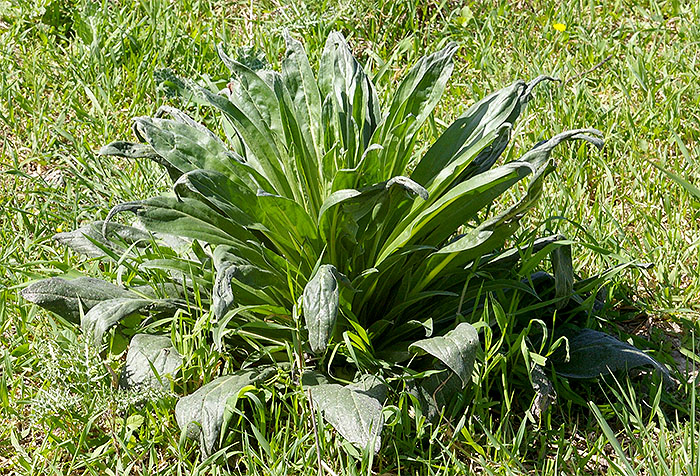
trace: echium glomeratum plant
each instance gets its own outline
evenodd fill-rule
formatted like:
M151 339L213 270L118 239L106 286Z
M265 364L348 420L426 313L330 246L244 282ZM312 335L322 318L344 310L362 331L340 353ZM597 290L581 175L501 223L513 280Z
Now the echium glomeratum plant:
M494 166L508 144L513 125L542 77L528 84L520 80L478 102L451 124L419 158L414 152L421 128L441 97L453 69L454 44L419 60L403 79L383 110L374 85L351 53L342 34L332 33L327 40L316 77L300 42L286 35L287 49L280 72L252 70L228 57L221 47L218 52L233 78L219 94L188 81L172 78L168 84L186 98L212 107L223 115L226 141L178 109L163 106L155 117L136 117L133 128L140 143L115 142L101 149L101 155L152 159L163 165L174 182L171 194L118 205L102 221L56 237L79 252L118 261L121 286L90 278L67 280L56 277L31 284L23 293L27 299L80 324L96 345L102 345L104 333L130 315L149 316L161 325L174 315L200 312L198 324L212 329L212 343L240 369L217 377L179 400L174 412L182 430L199 439L206 454L218 448L230 411L241 391L273 378L274 370L291 372L329 423L352 444L379 449L388 381L409 383L416 398L435 413L449 396L470 384L480 336L469 319L488 311L485 296L504 285L520 255L520 248L502 249L541 193L544 179L556 168L550 153L561 142L579 138L601 147L596 130L571 130L542 142L516 160ZM122 381L125 386L160 385L164 375L176 375L184 363L170 337L140 333L131 340ZM571 253L554 253L556 298L564 302L572 293ZM504 192L529 177L522 199L494 215L485 213ZM137 215L135 226L119 225L113 218L124 211ZM534 243L542 250L561 250L559 236ZM515 279L514 289L526 285Z

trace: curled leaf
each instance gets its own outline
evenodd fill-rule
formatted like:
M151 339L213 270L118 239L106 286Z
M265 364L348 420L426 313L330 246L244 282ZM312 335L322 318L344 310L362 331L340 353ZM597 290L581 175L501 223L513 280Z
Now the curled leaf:
M432 355L441 361L461 379L464 388L471 379L471 375L479 343L477 331L470 323L460 323L455 329L442 336L433 337L415 342L409 346L409 350L416 352L424 352Z
M94 344L100 346L104 333L110 328L126 317L133 314L149 311L169 311L174 312L176 307L173 301L168 299L153 300L134 297L120 297L103 301L94 306L90 311L83 315L81 322L81 326L86 333L91 337Z

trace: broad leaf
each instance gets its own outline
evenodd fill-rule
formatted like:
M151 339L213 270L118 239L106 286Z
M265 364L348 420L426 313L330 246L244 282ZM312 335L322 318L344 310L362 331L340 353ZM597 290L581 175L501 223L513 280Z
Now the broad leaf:
M265 235L277 245L293 255L307 253L311 255L320 251L320 244L317 225L304 208L296 201L283 197L260 192L257 197L257 202L260 209L260 219L268 231Z
M541 194L544 179L555 169L551 160L538 169L529 185L526 194L515 204L500 214L479 225L440 249L420 266L418 275L422 277L420 283L414 289L423 290L429 283L446 270L459 268L486 254L492 253L495 249L500 248L519 226L519 220L522 214L534 205Z
M181 174L192 170L204 168L224 173L230 172L235 166L234 162L240 162L242 159L228 149L222 141L209 132L177 121L166 119L143 117L137 117L134 121L136 130L149 144L158 155L167 161L170 166ZM103 154L113 153L114 144L100 151Z
M306 53L301 43L290 36L285 29L284 36L287 48L282 64L282 77L285 86L290 93L294 106L296 119L308 149L314 158L318 161L322 155L321 149L323 142L321 128L321 99L317 82L308 60Z
M212 303L211 312L215 321L221 319L237 300L257 305L264 304L276 304L280 301L285 302L289 300L285 290L286 282L278 275L269 269L264 269L253 265L235 254L235 249L225 246L216 246L213 256L216 273L215 281L212 293ZM272 295L279 298L278 300L272 299L264 292L270 287L275 287L279 292Z
M322 97L326 98L324 105L333 111L326 120L339 130L338 139L346 151L346 163L341 167L354 168L369 145L372 135L382 118L379 106L379 102L375 88L361 66L353 56L342 34L338 32L332 32L327 39L320 62L318 82ZM357 184L353 183L349 186L354 188Z
M222 431L227 415L231 414L241 391L266 377L265 373L261 374L259 370L247 370L216 378L193 393L180 399L176 405L175 410L176 421L181 430L185 432L188 437L199 439L203 452L208 456L217 449Z
M382 152L383 171L390 176L403 174L412 147L414 135L422 125L434 108L442 95L453 69L452 57L457 49L456 44L451 43L443 49L433 54L420 59L404 78L394 94L386 119L377 130L372 142L383 144L391 142L392 136L400 141L392 147L386 147Z
M330 195L321 208L319 220L319 228L323 239L328 245L330 256L332 260L339 256L345 256L348 261L359 256L367 260L372 260L372 250L363 250L362 245L368 246L372 244L370 240L376 235L376 247L381 243L383 234L389 234L400 219L402 211L409 208L416 195L423 201L428 198L428 193L424 188L407 177L399 176L360 190L340 190ZM349 266L350 262L342 264ZM339 248L343 252L336 252Z
M651 366L662 374L666 381L671 381L668 369L649 355L633 346L605 333L590 329L568 328L560 334L568 339L568 357L563 345L551 358L553 364L557 374L571 378L586 379L643 366Z
M98 221L81 227L73 231L54 234L53 238L77 252L93 258L104 257L106 253L96 242L108 249L115 252L119 250L117 243L121 242L127 245L135 244L136 246L143 247L147 246L151 239L151 235L140 229L115 223L110 223L105 226L104 221Z
M255 240L254 235L237 223L219 213L206 204L194 199L162 196L152 198L138 202L130 202L118 205L112 209L106 218L106 222L110 222L113 216L124 211L129 211L134 213L138 216L145 227L151 231L169 234L177 236L203 240L211 244L238 244L248 240Z
M115 141L101 148L98 152L98 155L122 157L131 159L146 158L150 159L165 167L171 179L176 180L182 172L175 167L166 159L161 156L151 145L147 144L134 143L121 141Z
M89 335L93 343L98 346L102 344L102 337L107 330L129 315L148 311L169 312L174 312L177 307L173 300L161 299L163 300L142 299L137 297L121 297L103 301L97 304L81 317L81 326L84 332Z
M264 79L247 67L229 57L223 49L223 45L218 45L217 51L221 59L233 76L233 80L228 84L229 98L243 113L255 123L258 129L271 136L276 143L278 150L284 150L284 133L280 111L280 106L274 92Z
M432 181L455 161L461 157L481 139L496 131L506 124L514 124L521 111L528 85L521 80L482 99L472 106L460 117L446 129L430 148L417 165L411 176L414 180L427 186Z
M255 220L258 211L256 204L255 194L244 185L230 180L226 175L210 170L197 169L183 174L175 183L173 187L176 194L181 198L193 198L207 205L214 210L238 224L249 229L263 229L264 227Z
M121 378L121 386L128 388L144 389L149 388L158 388L169 389L168 375L173 376L180 367L183 361L182 357L173 346L170 336L166 336L143 334L137 334L131 339L124 369Z
M447 370L443 370L442 372L433 374L419 380L409 382L408 389L410 393L416 396L422 407L422 409L429 421L436 421L441 413L445 411L455 395L460 393L462 389L461 383L458 377L453 373Z
M401 247L411 243L419 243L438 245L452 234L457 228L483 208L489 204L506 190L533 171L533 167L529 163L519 162L513 162L481 174L458 185L446 193L425 210L415 212L409 215L399 224L384 245L377 259L378 264Z
M573 291L574 275L571 248L570 243L556 248L550 253L555 280L555 296L558 300L556 304L556 309L561 309L565 307L568 302Z
M383 426L383 419L382 410L386 389L384 384L375 379L346 386L334 384L321 384L311 385L310 379L304 378L310 390L313 403L322 411L325 419L348 441L361 449L366 448L373 443L373 451L378 452L381 446L381 433Z
M206 89L187 81L187 88L199 99L220 110L231 123L243 140L246 148L246 164L253 168L269 182L271 189L264 188L266 192L279 194L286 197L294 197L288 179L282 166L281 152L277 148L277 144L271 135L259 129L253 120L227 98L213 93Z
M101 302L112 299L131 296L135 296L127 290L110 283L97 279L85 277L71 280L56 277L34 282L21 291L22 296L27 300L55 313L72 322L80 322L81 310L86 313Z
M444 336L433 337L415 342L409 346L409 350L416 352L422 351L435 357L445 364L449 368L459 377L464 388L471 380L471 374L479 345L478 335L476 330L470 323L460 323L455 329L449 332Z
M326 349L335 327L339 304L339 293L335 267L331 265L322 265L312 279L307 283L303 293L303 309L306 326L309 332L309 341L312 351L317 354L323 353Z

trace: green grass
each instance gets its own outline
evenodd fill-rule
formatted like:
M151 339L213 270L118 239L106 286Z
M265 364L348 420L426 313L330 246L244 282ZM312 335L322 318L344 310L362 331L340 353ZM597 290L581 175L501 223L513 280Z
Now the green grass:
M275 66L283 50L282 31L285 27L304 41L312 60L317 60L328 32L339 28L382 87L391 84L419 57L451 39L460 44L454 77L435 115L434 128L441 128L478 98L518 78L529 79L546 72L564 80L539 89L519 125L506 158L563 129L592 126L604 132L607 142L602 154L583 147L561 148L556 174L526 229L558 231L577 241L573 263L582 277L627 260L655 263L652 270L627 272L608 287L607 326L623 332L664 362L675 365L670 355L682 356L688 372L698 363L696 338L700 305L700 225L697 202L650 161L699 185L700 53L700 6L689 2L567 2L470 2L471 17L457 2L367 1L286 2L200 1L42 1L0 1L0 237L0 474L318 474L311 409L302 393L282 394L276 386L248 396L227 443L225 457L201 461L196 445L182 438L173 417L174 395L135 395L117 391L112 384L120 355L98 356L77 329L20 300L17 289L38 276L79 273L114 277L114 271L75 256L51 242L50 235L102 217L115 203L151 195L167 186L165 172L145 161L113 161L95 155L96 148L115 139L131 139L131 117L153 114L160 104L179 104L156 89L157 70L168 67L183 76L222 81L226 76L213 48L221 40ZM467 412L439 425L428 425L422 415L410 411L410 397L402 392L386 410L388 429L380 455L361 454L319 423L318 443L326 474L700 474L698 402L694 382L665 393L649 379L577 384L561 382L558 402L539 424L524 416L533 396L525 384L482 372L492 391L476 391ZM209 380L219 370L215 352L190 352L187 372L192 381ZM554 22L567 24L564 33L552 28ZM183 330L197 325L182 317Z

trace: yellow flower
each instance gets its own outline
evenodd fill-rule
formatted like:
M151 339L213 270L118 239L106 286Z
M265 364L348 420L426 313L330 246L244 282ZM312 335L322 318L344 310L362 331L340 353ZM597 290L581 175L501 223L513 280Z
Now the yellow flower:
M62 233L63 231L62 225L61 227L60 225L56 228L56 232L58 233Z
M560 23L555 23L552 25L555 30L559 32L564 32L566 29L566 24Z

